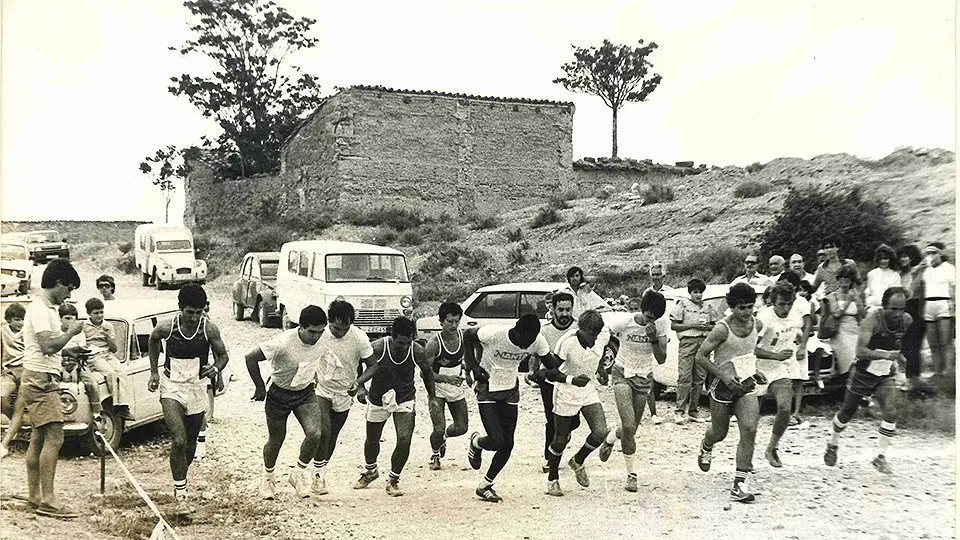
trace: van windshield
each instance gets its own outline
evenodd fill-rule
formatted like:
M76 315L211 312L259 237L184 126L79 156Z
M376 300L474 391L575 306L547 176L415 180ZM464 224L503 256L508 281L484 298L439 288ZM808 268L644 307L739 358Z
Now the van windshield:
M25 260L29 259L29 254L26 247L18 245L2 245L0 248L0 257L4 260Z
M349 282L364 281L409 282L404 256L389 254L331 254L326 256L326 282Z
M60 234L56 231L45 231L43 232L34 232L27 235L26 241L30 243L48 243L61 242Z
M192 251L191 241L186 239L182 239L180 240L157 240L156 245L157 251L167 252L180 251Z

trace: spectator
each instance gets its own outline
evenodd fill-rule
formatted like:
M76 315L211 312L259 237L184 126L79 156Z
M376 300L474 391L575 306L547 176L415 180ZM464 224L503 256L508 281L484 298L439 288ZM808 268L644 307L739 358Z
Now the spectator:
M131 380L127 375L120 361L115 355L118 349L113 325L104 321L104 302L95 297L87 300L85 304L85 309L88 315L88 319L84 324L84 333L86 344L91 350L93 355L88 364L91 372L102 373L118 415L125 419L130 420L134 419L129 407L135 396Z
M804 281L806 281L812 285L815 278L813 274L808 273L805 269L803 256L795 252L790 258L789 267L790 265L790 270L794 271Z
M921 263L925 294L924 315L927 337L936 376L953 375L955 361L954 338L954 321L956 268L946 261L943 252L946 246L940 242L931 242L924 250L925 260Z
M926 328L923 319L923 308L924 292L922 274L924 268L919 266L923 257L919 247L915 244L907 244L897 249L897 258L900 274L901 286L908 291L908 298L906 304L906 313L911 316L911 323L908 327L902 340L902 352L906 360L906 367L905 372L909 386L913 388L917 386L921 372L921 349Z
M831 239L823 242L821 250L823 252L824 260L818 267L815 273L815 278L813 284L819 298L823 298L837 290L838 286L838 280L837 275L841 267L849 266L853 268L854 274L854 281L859 282L859 278L854 261L847 259L841 259L837 245ZM818 252L818 259L821 253Z
M662 263L655 261L650 266L649 273L651 284L644 292L644 294L648 289L662 294L664 292L673 289L664 283L665 271Z
M778 281L784 270L785 264L785 259L779 255L774 255L769 258L768 265L768 278L775 283Z
M866 278L865 300L868 308L881 308L881 301L884 291L889 287L901 286L901 277L899 272L894 269L895 252L891 247L885 244L881 244L875 249L874 260L875 268L868 272Z
M862 299L855 288L858 284L856 268L846 265L839 267L835 276L838 288L822 299L823 320L830 316L840 320L836 334L830 338L830 343L834 353L838 373L846 373L854 362L856 358L857 339L859 334L859 324L866 312Z
M22 424L23 406L18 390L23 370L24 345L22 331L24 325L25 309L20 303L12 303L4 312L5 323L0 328L0 366L2 366L2 376L0 376L0 388L2 388L2 399L6 404L11 397L15 397L15 402L10 404L12 411L8 429L0 445L0 460L9 453L10 443Z
M104 274L98 277L95 282L98 290L103 297L103 301L110 301L115 300L115 296L116 286L114 278L112 276Z
M737 277L731 283L731 285L741 282L744 282L755 287L765 288L773 285L773 281L768 277L757 272L758 258L756 254L749 254L744 258L745 274Z
M680 299L670 314L672 329L677 333L679 344L677 403L675 414L675 423L681 424L687 421L703 422L698 413L700 394L706 375L706 369L696 363L696 353L718 318L712 307L703 302L703 295L706 286L702 279L694 278L688 282L687 287L690 299Z
M574 296L573 316L575 320L585 311L592 309L601 312L610 310L610 306L593 289L592 285L585 279L583 270L580 267L574 266L568 269L566 275L568 287L561 290L566 290Z

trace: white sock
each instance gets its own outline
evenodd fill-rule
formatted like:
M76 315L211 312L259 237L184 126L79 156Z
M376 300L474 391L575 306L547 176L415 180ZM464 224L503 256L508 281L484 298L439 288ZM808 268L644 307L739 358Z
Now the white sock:
M880 437L878 443L879 455L885 455L895 433L896 423L891 423L883 421L880 425L879 430Z
M635 467L634 454L623 454L624 460L628 474L635 474L636 472Z

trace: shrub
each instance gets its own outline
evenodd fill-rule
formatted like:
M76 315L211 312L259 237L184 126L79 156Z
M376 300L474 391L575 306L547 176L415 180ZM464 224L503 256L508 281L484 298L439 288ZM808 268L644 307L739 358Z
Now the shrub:
M644 203L646 205L672 201L675 199L674 191L671 187L663 183L657 182L651 184L643 193Z
M712 223L717 219L717 215L710 211L705 211L707 212L702 213L698 219L698 222L703 223Z
M746 167L746 171L751 174L761 171L764 167L763 165L758 162L754 162Z
M422 235L424 240L439 242L449 242L458 240L462 234L462 230L453 219L448 216L445 218L442 217L436 221L425 222L419 229Z
M717 279L723 283L729 283L738 273L742 264L741 250L728 245L721 244L691 253L683 260L667 264L667 275L673 276L674 280L681 278L699 277L707 281Z
M325 211L313 211L309 213L301 212L285 218L283 221L284 226L291 231L295 231L307 235L317 234L332 226L334 222L334 216Z
M621 248L621 252L627 252L647 248L652 246L653 244L649 242L645 241L637 240L639 241L633 241Z
M523 231L519 228L508 229L505 231L505 235L508 242L517 242L523 240Z
M372 233L369 242L376 245L385 246L392 244L397 241L399 234L397 230L385 225L379 225Z
M591 282L594 286L596 292L602 296L614 296L622 294L629 294L632 296L637 296L637 294L631 294L632 291L643 290L648 286L649 277L648 268L644 268L627 270L611 269L600 270L591 274Z
M500 226L500 219L494 215L488 214L472 214L467 217L471 229L478 230L483 230L494 229Z
M603 189L599 189L595 192L594 196L598 199L603 200L610 198L613 194L611 192Z
M746 180L737 185L732 195L738 198L755 198L770 192L773 188L772 184L763 181L755 180Z
M558 195L551 195L548 199L548 206L557 210L561 210L570 208L570 206L567 202L567 200Z
M445 273L450 273L462 269L466 270L487 269L491 260L490 254L481 249L473 249L465 246L446 244L438 244L427 247L428 254L418 269L418 273L435 276Z
M385 207L363 208L352 206L346 206L341 209L341 219L346 223L358 226L375 226L385 225L397 231L404 231L418 226L424 223L424 217L417 211L399 207Z
M398 238L398 243L402 245L413 246L419 245L423 242L423 238L420 229L408 229L401 233Z
M542 208L535 216L531 225L532 228L540 228L552 224L560 222L561 218L556 209L549 207Z
M956 405L954 399L941 395L926 399L919 396L912 396L908 394L905 399L900 399L897 406L897 424L898 428L934 431L954 435L956 427Z
M121 254L126 254L131 251L133 247L133 243L128 241L118 243L117 247Z
M489 254L481 249L475 249L459 245L438 243L425 246L424 252L426 257L412 278L414 293L418 301L461 301L472 293L477 287L494 282L491 278L492 272L490 264L492 260Z
M268 225L253 233L247 237L244 248L246 253L247 252L280 251L281 246L290 239L286 230L280 226L274 225Z
M563 190L561 194L561 198L566 201L579 199L580 197L579 192L575 189L566 189L568 190Z
M524 241L508 250L507 255L507 262L508 266L515 266L522 265L528 262L526 252L529 247L527 243Z
M136 265L134 254L131 252L126 252L116 258L115 267L120 271L128 275L138 274L139 270Z
M903 240L903 228L894 219L887 203L865 198L859 187L846 191L824 191L814 187L790 189L783 207L767 230L759 236L761 261L773 254L780 254L786 257L793 253L800 253L807 261L815 261L815 253L824 240L834 240L840 249L841 256L861 261L872 261L874 249L881 243L898 246Z

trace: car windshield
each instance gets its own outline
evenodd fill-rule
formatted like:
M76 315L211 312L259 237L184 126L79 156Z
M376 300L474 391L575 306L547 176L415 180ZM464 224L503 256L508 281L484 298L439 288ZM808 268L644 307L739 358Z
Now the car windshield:
M191 241L186 239L181 239L177 240L158 240L156 243L157 251L165 252L186 251L191 251L192 249Z
M331 254L326 256L326 281L331 282L375 281L394 282L409 282L408 278L404 255L382 254Z
M40 232L30 233L27 237L27 241L31 243L43 243L62 242L59 233L55 231L47 231L45 232Z
M26 260L30 257L28 251L25 246L12 245L2 245L0 248L0 257L4 260Z
M260 264L261 277L277 277L278 265L279 265L278 261L261 261Z

